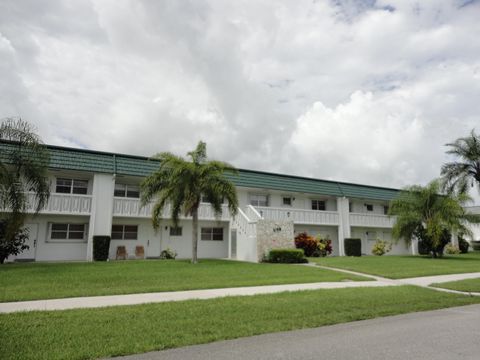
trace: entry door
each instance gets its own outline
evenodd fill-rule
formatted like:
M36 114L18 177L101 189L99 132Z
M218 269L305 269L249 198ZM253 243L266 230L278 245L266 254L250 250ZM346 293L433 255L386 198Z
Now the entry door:
M160 255L160 253L161 231L157 231L159 232L153 236L150 237L147 241L146 257L149 258L158 258Z
M29 249L24 250L24 251L16 256L15 260L26 261L34 261L35 259L36 247L37 243L38 229L38 224L34 224L33 223L29 224L24 225L29 231L28 240L24 243L29 246Z
M231 232L231 257L232 259L236 259L237 247L237 231L236 229L232 229Z

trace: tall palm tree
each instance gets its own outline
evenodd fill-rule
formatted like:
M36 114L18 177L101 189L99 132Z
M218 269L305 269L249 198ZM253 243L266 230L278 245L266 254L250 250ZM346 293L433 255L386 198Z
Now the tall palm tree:
M186 216L192 216L193 223L192 238L192 263L197 263L198 227L198 211L202 196L206 197L210 203L216 216L220 216L222 212L222 205L224 198L228 203L228 208L231 215L236 216L238 205L236 189L233 183L225 177L225 172L236 173L236 169L227 163L212 160L208 162L206 152L206 144L200 141L194 151L188 152L189 161L166 151L153 157L161 162L158 169L141 183L142 194L141 198L143 206L155 198L155 203L152 214L153 227L158 230L163 210L167 204L171 204L171 217L175 226L177 226L181 212Z
M473 187L475 184L480 192L480 135L477 135L473 129L468 137L459 138L452 143L445 144L451 148L446 153L454 155L458 158L458 161L450 162L443 165L441 170L441 174L443 177L444 189L448 191L452 191L456 190L463 193L467 192L469 185Z
M15 237L19 232L25 220L28 201L25 191L33 191L35 195L35 213L41 210L47 203L49 196L49 183L47 175L47 170L49 162L49 154L48 150L41 141L30 124L20 119L5 118L0 125L0 140L3 144L0 156L0 209L8 209L7 212L0 213L0 224L2 228L1 245L12 249L11 243L15 241Z
M411 186L402 191L397 198L392 201L389 214L397 217L393 230L393 235L396 240L402 238L410 241L414 235L419 237L421 241L425 241L431 243L431 250L433 258L440 255L443 248L441 245L446 231L453 231L467 235L471 235L471 231L468 227L469 223L479 223L480 219L478 215L468 214L462 206L472 199L465 193L451 193L441 194L441 186L440 181L434 180L425 187L419 186Z

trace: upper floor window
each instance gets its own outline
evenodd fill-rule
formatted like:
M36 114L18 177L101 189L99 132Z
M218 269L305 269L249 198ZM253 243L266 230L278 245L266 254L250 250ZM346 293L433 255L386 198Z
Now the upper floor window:
M366 210L370 212L372 212L374 210L373 205L374 204L365 204Z
M138 225L112 225L111 239L114 240L137 240L138 236Z
M86 233L86 228L85 224L56 223L52 223L50 226L50 239L61 240L83 240L87 237L85 235Z
M383 210L384 208L384 215L388 215L389 211L389 207L388 205L384 205Z
M204 203L209 203L211 202L209 198L208 197L208 196L202 194L201 198L201 202ZM225 203L225 199L223 197L221 200L222 205L223 204Z
M88 180L71 179L65 178L56 178L56 193L81 194L87 194L88 188Z
M312 210L318 210L325 211L326 209L326 204L324 200L320 200L312 199L311 202L311 206Z
M268 206L268 195L264 194L251 194L250 197L250 204L254 206L264 206L264 207Z
M282 204L285 206L292 206L293 200L294 199L290 196L286 196L282 197Z
M139 186L133 185L119 184L115 184L114 195L114 196L119 197L139 198L140 196Z
M352 213L353 211L353 203L351 202L349 202L349 212Z

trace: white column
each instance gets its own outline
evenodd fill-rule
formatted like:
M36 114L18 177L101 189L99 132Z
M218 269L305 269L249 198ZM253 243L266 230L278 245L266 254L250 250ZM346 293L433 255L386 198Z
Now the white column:
M456 231L452 231L451 234L451 244L454 246L458 247L458 235Z
M230 259L232 258L231 254L231 250L232 246L231 247L232 242L231 235L231 219L228 223L227 227L228 235L228 258Z
M111 235L111 231L113 211L113 199L115 180L114 174L94 174L92 197L92 204L89 225L89 233L88 238L86 260L89 261L93 261L93 236L98 235Z
M344 239L351 237L351 233L349 213L349 199L345 197L337 197L337 210L339 214L338 238L339 246L339 256L345 256L344 243Z
M411 245L412 255L417 255L418 253L418 239L415 237L414 236L411 240Z

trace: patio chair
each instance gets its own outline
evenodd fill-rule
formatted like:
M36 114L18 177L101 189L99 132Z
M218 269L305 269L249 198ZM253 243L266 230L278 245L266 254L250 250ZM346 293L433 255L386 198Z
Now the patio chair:
M135 249L135 255L136 259L144 259L145 257L144 247L142 246L136 246Z
M125 246L117 246L116 255L116 260L126 260L128 257L127 251Z

